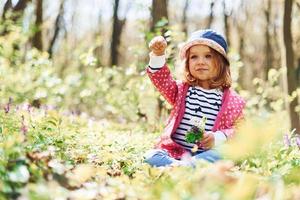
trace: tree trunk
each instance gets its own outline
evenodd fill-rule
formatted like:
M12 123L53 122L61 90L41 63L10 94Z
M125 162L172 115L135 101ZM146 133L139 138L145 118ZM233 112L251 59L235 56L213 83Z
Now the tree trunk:
M42 33L42 26L41 28L43 21L43 0L36 0L36 8L35 13L36 11L36 18L35 25L36 31L33 37L32 42L33 46L39 50L43 50Z
M49 46L48 51L50 58L52 58L53 54L53 48L56 41L59 35L60 30L64 23L63 17L64 15L64 1L61 1L61 2L58 15L57 16L55 22L55 30Z
M2 19L5 20L5 16L8 11L12 9L13 15L11 18L12 21L16 23L23 15L23 14L28 2L32 1L30 0L19 0L17 4L13 7L12 4L12 0L7 0L4 6L3 10ZM0 35L4 35L7 34L8 31L6 26L5 26L0 34Z
M21 17L27 5L27 3L31 1L32 0L19 0L17 4L13 7L12 2L12 0L7 0L3 8L2 19L5 19L5 16L8 10L9 12L10 8L12 11L16 13L18 12L20 13L16 15L11 19L15 21L19 20L20 15Z
M12 9L12 0L7 0L4 6L2 16L2 20L6 19L5 18L5 16L8 10Z
M18 13L20 13L14 17L13 18L14 21L17 21L23 14L26 7L29 2L31 2L31 0L19 0L15 7L13 7L13 12Z
M93 40L97 41L96 47L95 48L93 52L97 59L97 66L103 66L104 55L103 57L104 47L103 42L99 42L102 41L102 40L99 41L99 38L102 38L103 34L103 33L105 30L106 29L102 28L103 26L103 17L102 10L97 14L99 14L97 18L98 18L98 27L96 31L94 32L93 37L94 38Z
M26 7L28 2L31 2L31 0L19 0L15 7L13 9L14 12L23 11L24 11Z
M186 24L187 18L187 13L190 2L190 0L185 0L185 4L183 9L182 22L182 30L185 34L186 36L187 34L187 22Z
M168 20L168 12L167 10L168 4L167 0L152 0L152 9L151 13L152 17L151 29L152 33L155 29L155 27L160 20L164 18L167 20ZM162 26L161 33L165 32L166 28L165 30Z
M265 37L265 43L266 41L265 48L265 80L269 79L268 78L268 72L273 66L273 61L272 63L273 57L271 41L270 29L271 25L270 14L271 16L271 0L267 0L267 8L264 9L264 13L266 18L266 22Z
M244 64L246 61L246 53L245 49L246 45L246 32L247 20L245 19L248 19L249 13L248 9L247 9L245 1L241 1L241 3L238 10L242 13L237 13L237 16L234 17L234 22L232 23L236 24L237 31L238 35L239 45L238 49L239 51L240 59ZM248 67L244 65L240 70L238 81L241 86L243 89L252 90L252 82L253 72L251 67ZM245 15L243 16L240 18L241 15Z
M211 1L210 6L210 17L209 15L208 21L206 27L207 28L211 28L212 23L214 19L213 10L215 3L214 1Z
M297 76L294 61L294 53L292 43L291 22L291 18L293 1L291 0L285 0L284 7L283 32L284 36L284 41L286 57L287 74L288 88L288 94L291 95L297 88ZM298 104L298 98L296 97L290 102L289 107L289 112L291 123L292 130L294 127L299 133L300 129L300 118L295 109Z
M278 68L278 67L282 65L282 52L284 51L275 51L283 48L281 47L280 42L280 36L282 32L281 28L275 23L273 23L272 27L273 31L271 39L272 39L273 48L272 55L272 65ZM276 15L274 18L275 21L278 21L281 17L277 12ZM276 5L276 7L272 9L275 9L273 10L281 9L281 5Z
M111 52L111 63L110 61L111 66L120 64L119 63L119 50L121 35L124 26L126 21L126 18L122 19L123 20L119 19L118 14L119 4L119 0L115 0L114 2L113 19L113 28L112 33Z
M231 16L231 11L230 13L226 12L226 0L223 0L223 6L224 20L225 38L226 36L228 46L230 47L231 42L230 41L230 34L229 19L228 21L230 14Z
M298 63L296 71L297 71L297 84L299 87L300 83L300 58L298 58Z
M168 20L168 14L167 7L168 9L168 4L167 0L152 0L152 13L151 11L152 18L151 29L149 30L153 31L151 32L158 31L163 35L168 30L164 27L160 27L160 30L158 30L156 26L159 21L164 18L167 20ZM163 107L163 101L158 96L157 101L157 119L160 119L162 115Z

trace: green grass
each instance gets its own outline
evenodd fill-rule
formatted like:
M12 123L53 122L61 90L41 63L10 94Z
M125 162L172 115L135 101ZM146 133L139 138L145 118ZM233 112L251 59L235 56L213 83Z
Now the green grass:
M143 162L143 155L147 150L152 148L159 133L151 131L151 127L139 124L122 124L110 122L105 120L97 121L84 117L63 114L56 111L46 111L34 109L29 112L25 110L14 111L12 108L9 113L0 112L0 154L1 158L0 165L0 199L7 199L21 197L32 199L54 199L59 197L63 199L166 199L257 199L264 196L272 199L276 198L283 199L296 199L299 194L300 183L299 179L300 151L293 138L291 146L285 146L281 140L276 137L274 141L269 138L270 144L265 146L261 154L248 154L247 156L230 158L214 164L199 162L195 168L183 167L152 168ZM27 132L21 129L22 125L26 126ZM253 127L256 131L261 130ZM249 129L249 124L245 127Z

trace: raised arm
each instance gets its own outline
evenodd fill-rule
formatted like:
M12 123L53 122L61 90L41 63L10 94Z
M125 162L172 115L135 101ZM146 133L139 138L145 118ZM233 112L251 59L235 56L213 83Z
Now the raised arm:
M149 44L149 47L151 51L150 54L150 61L147 70L148 75L154 85L158 90L171 105L174 105L178 90L176 82L173 78L166 64L165 51L167 44L166 40L161 36L157 36L152 39Z

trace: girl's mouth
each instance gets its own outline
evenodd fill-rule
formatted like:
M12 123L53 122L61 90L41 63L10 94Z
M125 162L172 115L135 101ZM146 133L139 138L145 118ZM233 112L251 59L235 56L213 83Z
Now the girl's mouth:
M203 68L198 68L200 69L196 69L196 71L207 71L209 69Z

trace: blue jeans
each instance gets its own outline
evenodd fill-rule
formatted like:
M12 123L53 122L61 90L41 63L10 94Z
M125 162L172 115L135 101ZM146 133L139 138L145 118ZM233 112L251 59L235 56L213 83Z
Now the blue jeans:
M144 161L152 166L158 167L165 166L173 164L178 165L182 165L182 164L186 165L186 162L185 164L180 161L182 160L177 160L169 156L168 152L160 149L152 149L145 154L145 159ZM192 156L193 160L203 159L207 161L212 163L217 161L221 159L221 157L218 151L213 149L212 149L205 151ZM195 164L196 163L191 163L191 166L194 166Z

